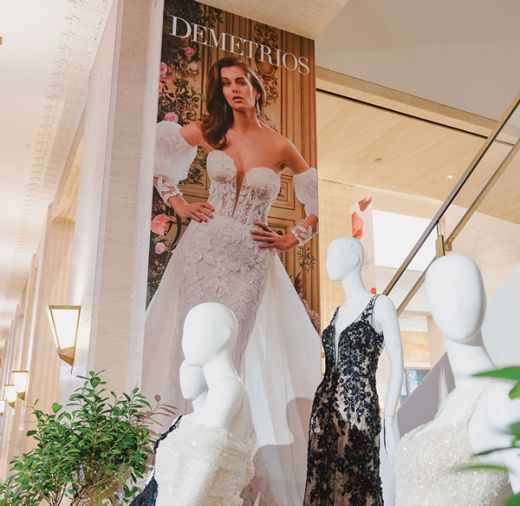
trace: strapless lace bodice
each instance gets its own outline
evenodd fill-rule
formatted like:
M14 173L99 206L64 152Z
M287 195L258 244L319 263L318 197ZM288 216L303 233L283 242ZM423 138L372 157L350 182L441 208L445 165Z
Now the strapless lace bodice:
M234 160L222 151L216 150L209 153L207 159L207 171L211 182L208 200L214 207L217 215L233 218L237 222L252 226L255 220L266 221L270 206L277 197L280 187L280 179L278 174L273 170L267 167L256 167L249 170L245 173L237 198L237 171Z

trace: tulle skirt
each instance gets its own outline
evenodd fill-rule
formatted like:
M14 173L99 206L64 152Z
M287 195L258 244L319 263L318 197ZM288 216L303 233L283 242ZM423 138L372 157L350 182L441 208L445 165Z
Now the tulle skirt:
M225 242L219 232L218 222L213 221L212 225L191 223L172 256L158 288L148 308L143 361L142 390L150 398L159 393L163 402L175 406L178 413L192 412L191 406L182 398L179 386L178 371L183 358L181 346L182 323L187 310L197 303L215 301L225 304L235 311L241 327L235 363L249 393L257 443L254 460L256 470L254 479L243 492L244 504L289 506L302 504L305 485L306 467L307 433L313 396L320 379L321 362L319 337L278 256L251 243L249 228L230 227L230 223L221 223L226 230ZM231 279L234 288L226 293L210 279L215 273L216 258L224 259L236 254L252 268L242 271L234 269ZM200 263L195 267L188 262L198 235L204 238L203 254L196 257ZM240 297L240 274L245 276L244 290L248 293L249 300ZM219 252L218 245L224 243L227 250ZM254 251L258 253L253 266L251 255ZM207 287L201 291L201 276ZM252 282L247 280L248 276L255 276ZM254 290L259 298L255 303Z

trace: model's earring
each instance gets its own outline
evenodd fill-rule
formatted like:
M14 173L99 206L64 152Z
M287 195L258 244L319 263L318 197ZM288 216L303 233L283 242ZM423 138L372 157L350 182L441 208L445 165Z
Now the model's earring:
M260 106L260 102L258 98L255 101L257 116L260 116L261 112Z
M224 111L227 115L229 107L226 100L225 102L224 100Z

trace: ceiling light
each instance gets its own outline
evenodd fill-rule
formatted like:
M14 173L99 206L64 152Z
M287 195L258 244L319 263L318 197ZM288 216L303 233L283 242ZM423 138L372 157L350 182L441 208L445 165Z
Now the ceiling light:
M25 400L27 390L29 375L29 371L20 370L16 371L12 371L13 380L15 388L17 394L20 399Z
M447 179L449 179L449 180L453 179L454 176L450 174L451 175L447 175Z
M48 316L55 340L59 357L68 364L73 365L74 361L75 352L80 313L81 306L63 305L48 305Z

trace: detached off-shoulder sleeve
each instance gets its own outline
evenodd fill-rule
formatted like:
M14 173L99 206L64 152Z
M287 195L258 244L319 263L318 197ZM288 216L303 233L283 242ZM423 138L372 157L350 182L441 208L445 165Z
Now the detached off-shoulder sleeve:
M176 195L182 194L177 185L188 176L189 168L195 157L197 152L197 147L189 144L182 136L180 132L181 127L178 123L171 121L162 121L157 124L156 131L155 153L154 164L154 185L159 192L163 200L167 203L169 198Z
M317 170L311 166L310 168L303 172L294 175L293 180L295 192L298 199L304 206L306 215L314 214L314 215L318 216L318 181Z

